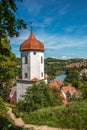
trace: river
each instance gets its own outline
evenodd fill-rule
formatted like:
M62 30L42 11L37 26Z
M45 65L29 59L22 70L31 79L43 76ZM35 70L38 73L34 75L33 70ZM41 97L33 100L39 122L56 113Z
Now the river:
M53 80L63 80L63 82L66 77L66 74L64 73L60 74L62 75L56 76L57 77Z

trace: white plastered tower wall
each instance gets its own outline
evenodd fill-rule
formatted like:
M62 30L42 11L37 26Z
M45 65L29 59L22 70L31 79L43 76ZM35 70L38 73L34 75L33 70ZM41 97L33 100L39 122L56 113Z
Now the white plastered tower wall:
M21 68L22 72L21 70L22 75L22 79L32 80L32 79L36 78L40 80L44 79L44 52L43 51L39 51L31 50L32 51L28 50L30 51L21 51ZM27 64L25 61L26 59L24 58L27 58Z
M33 51L31 52L30 53L30 69L31 67L30 74L30 78L31 80L36 77L37 78L40 80L44 79L44 52L40 51Z

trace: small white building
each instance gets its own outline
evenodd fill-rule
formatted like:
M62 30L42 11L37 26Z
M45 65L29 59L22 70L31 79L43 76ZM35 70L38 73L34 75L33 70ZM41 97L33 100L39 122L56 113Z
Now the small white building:
M31 31L29 38L22 43L20 47L21 55L21 79L18 79L17 82L17 103L21 98L21 96L25 94L26 90L26 88L32 85L37 82L41 81L42 80L47 81L44 77L44 49L45 51L44 46L39 40L38 41L35 37L33 32Z

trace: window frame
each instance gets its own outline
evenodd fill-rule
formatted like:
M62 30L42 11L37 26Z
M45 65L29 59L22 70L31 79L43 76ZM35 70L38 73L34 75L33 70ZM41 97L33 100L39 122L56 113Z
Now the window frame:
M41 77L43 77L43 72L41 72Z
M28 73L25 73L25 78L28 78Z
M43 62L43 57L41 55L41 65Z
M26 55L24 58L24 63L27 64L28 62L28 57Z

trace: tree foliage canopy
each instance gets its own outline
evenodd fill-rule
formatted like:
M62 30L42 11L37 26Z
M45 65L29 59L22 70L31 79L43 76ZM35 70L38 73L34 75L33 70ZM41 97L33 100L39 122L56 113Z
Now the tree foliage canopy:
M6 36L5 38L2 38L1 41L0 51L1 49L0 54L0 79L2 79L6 82L11 80L11 79L15 78L16 74L16 72L17 68L16 70L17 63L15 55L11 52L11 48L9 43L9 39L8 41Z
M8 87L11 87L11 84L13 80L16 76L17 72L17 62L18 64L16 57L11 51L10 41L8 39L9 37L18 36L19 36L19 30L27 28L26 27L26 25L23 20L17 17L17 10L18 10L17 6L17 2L22 2L22 0L0 0L0 95L4 94L5 95L4 91L2 92L1 90L3 89L8 90ZM6 84L4 88L3 87L2 82L5 82Z
M26 27L26 25L22 19L16 17L16 13L18 9L16 5L16 3L17 1L22 2L22 0L16 0L18 1L14 0L0 0L0 37L4 37L6 35L11 37L15 36L19 36L19 30L21 29L25 29Z
M1 49L0 54L0 78L3 79L5 80L3 81L7 81L15 77L16 66L17 64L15 55L11 52L11 48L9 42L5 36L4 40L2 37L1 42L0 51Z
M17 63L18 63L16 58L14 54L11 52L11 48L9 43L9 39L8 41L7 37L3 38L1 38L0 51L0 94L5 100L8 94L8 92L6 91L8 91L10 87L12 87L13 84L12 83L13 80L16 76L18 71L17 67ZM3 81L5 83L5 87L3 87Z

